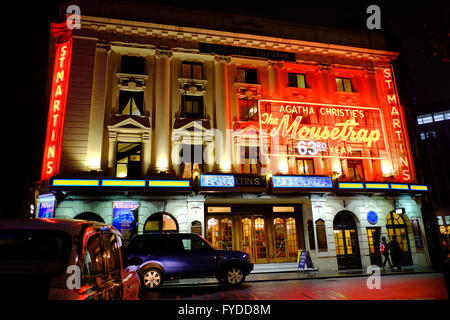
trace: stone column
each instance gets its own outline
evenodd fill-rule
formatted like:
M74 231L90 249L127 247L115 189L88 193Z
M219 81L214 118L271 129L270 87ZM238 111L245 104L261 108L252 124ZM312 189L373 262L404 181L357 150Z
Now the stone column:
M116 148L117 136L116 132L109 132L109 142L108 161L108 174L112 176L114 173L114 167L116 152L115 153Z
M141 153L142 159L142 173L141 171L142 176L146 176L151 162L151 146L150 148L151 140L151 134L149 133L143 133L141 137L142 145L142 155Z
M157 173L162 171L166 172L170 171L170 154L171 156L170 147L171 142L170 135L170 118L171 114L170 109L170 63L172 55L172 51L166 50L157 50L156 55L155 97L155 154L154 169Z
M101 43L97 43L95 54L94 74L91 103L90 112L88 137L87 156L87 170L101 170L101 161L103 138L104 123L106 102L106 88L107 66L108 57L110 50L110 46Z
M216 142L216 160L220 171L226 173L232 172L232 152L231 129L231 118L230 95L229 84L230 86L229 69L229 64L231 61L230 57L222 56L216 56L215 63L215 83L216 105L216 113L217 133L215 138Z

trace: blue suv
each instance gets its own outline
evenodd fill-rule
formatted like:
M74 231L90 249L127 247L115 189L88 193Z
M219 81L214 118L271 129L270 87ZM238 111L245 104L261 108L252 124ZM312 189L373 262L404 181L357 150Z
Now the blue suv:
M207 241L198 234L190 233L185 234L175 233L159 233L155 234L142 234L134 236L127 248L127 252L131 264L139 265L138 273L140 277L142 286L147 289L154 289L159 287L165 279L170 279L190 277L208 277L215 276L220 283L233 286L237 286L243 283L246 276L253 270L253 266L247 253L240 251L227 251L214 249Z

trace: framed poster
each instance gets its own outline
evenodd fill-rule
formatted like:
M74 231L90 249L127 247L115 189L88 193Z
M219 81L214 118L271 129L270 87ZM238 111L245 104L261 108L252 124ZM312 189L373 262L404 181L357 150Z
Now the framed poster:
M43 195L39 195L37 200L38 208L36 215L37 218L54 218L55 216L55 197L51 194L47 194Z
M125 241L128 242L133 236L137 234L138 228L138 218L139 202L133 201L121 201L117 202L113 202L113 226L120 231Z

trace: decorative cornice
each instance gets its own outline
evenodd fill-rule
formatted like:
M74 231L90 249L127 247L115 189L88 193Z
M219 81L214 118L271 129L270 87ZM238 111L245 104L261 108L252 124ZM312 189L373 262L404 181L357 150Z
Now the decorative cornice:
M328 57L328 61L332 57L342 59L343 64L361 64L361 62L375 66L381 63L389 63L397 57L399 53L388 51L341 45L272 37L266 36L196 28L165 25L152 23L86 16L82 16L82 29L78 33L90 34L95 30L100 38L104 37L110 41L126 42L125 36L131 36L130 41L141 47L147 45L151 45L151 38L162 38L195 43L202 42L269 50L276 50L297 53L297 60L313 60L318 61ZM221 63L228 58L217 58ZM162 54L167 54L168 50L162 49ZM141 36L140 42L135 40ZM194 47L198 45L193 43Z

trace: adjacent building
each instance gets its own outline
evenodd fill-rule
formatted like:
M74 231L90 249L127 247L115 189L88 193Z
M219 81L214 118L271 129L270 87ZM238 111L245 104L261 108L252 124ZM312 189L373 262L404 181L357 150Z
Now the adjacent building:
M427 165L423 167L425 180L430 190L430 196L433 210L436 216L438 225L441 244L444 249L444 257L448 254L450 247L449 241L450 229L450 200L448 196L450 193L450 172L448 168L448 161L450 154L450 101L439 101L439 102L420 107L421 111L417 117L420 133L420 150L422 154L422 159Z
M303 26L247 17L175 11L174 16L158 7L158 15L171 17L170 24L155 22L150 18L154 11L141 6L136 14L144 19L123 19L132 8L125 8L116 15L81 15L81 28L70 30L65 23L53 24L51 30L51 82L47 133L36 216L100 220L118 227L127 239L139 232L198 232L218 248L248 251L255 263L296 263L299 250L308 250L315 267L324 270L363 268L380 263L379 242L382 235L391 238L396 235L402 249L402 265L430 266L419 199L428 187L417 182L403 110L398 97L392 63L399 54L385 50L383 35ZM179 25L172 21L181 17Z

